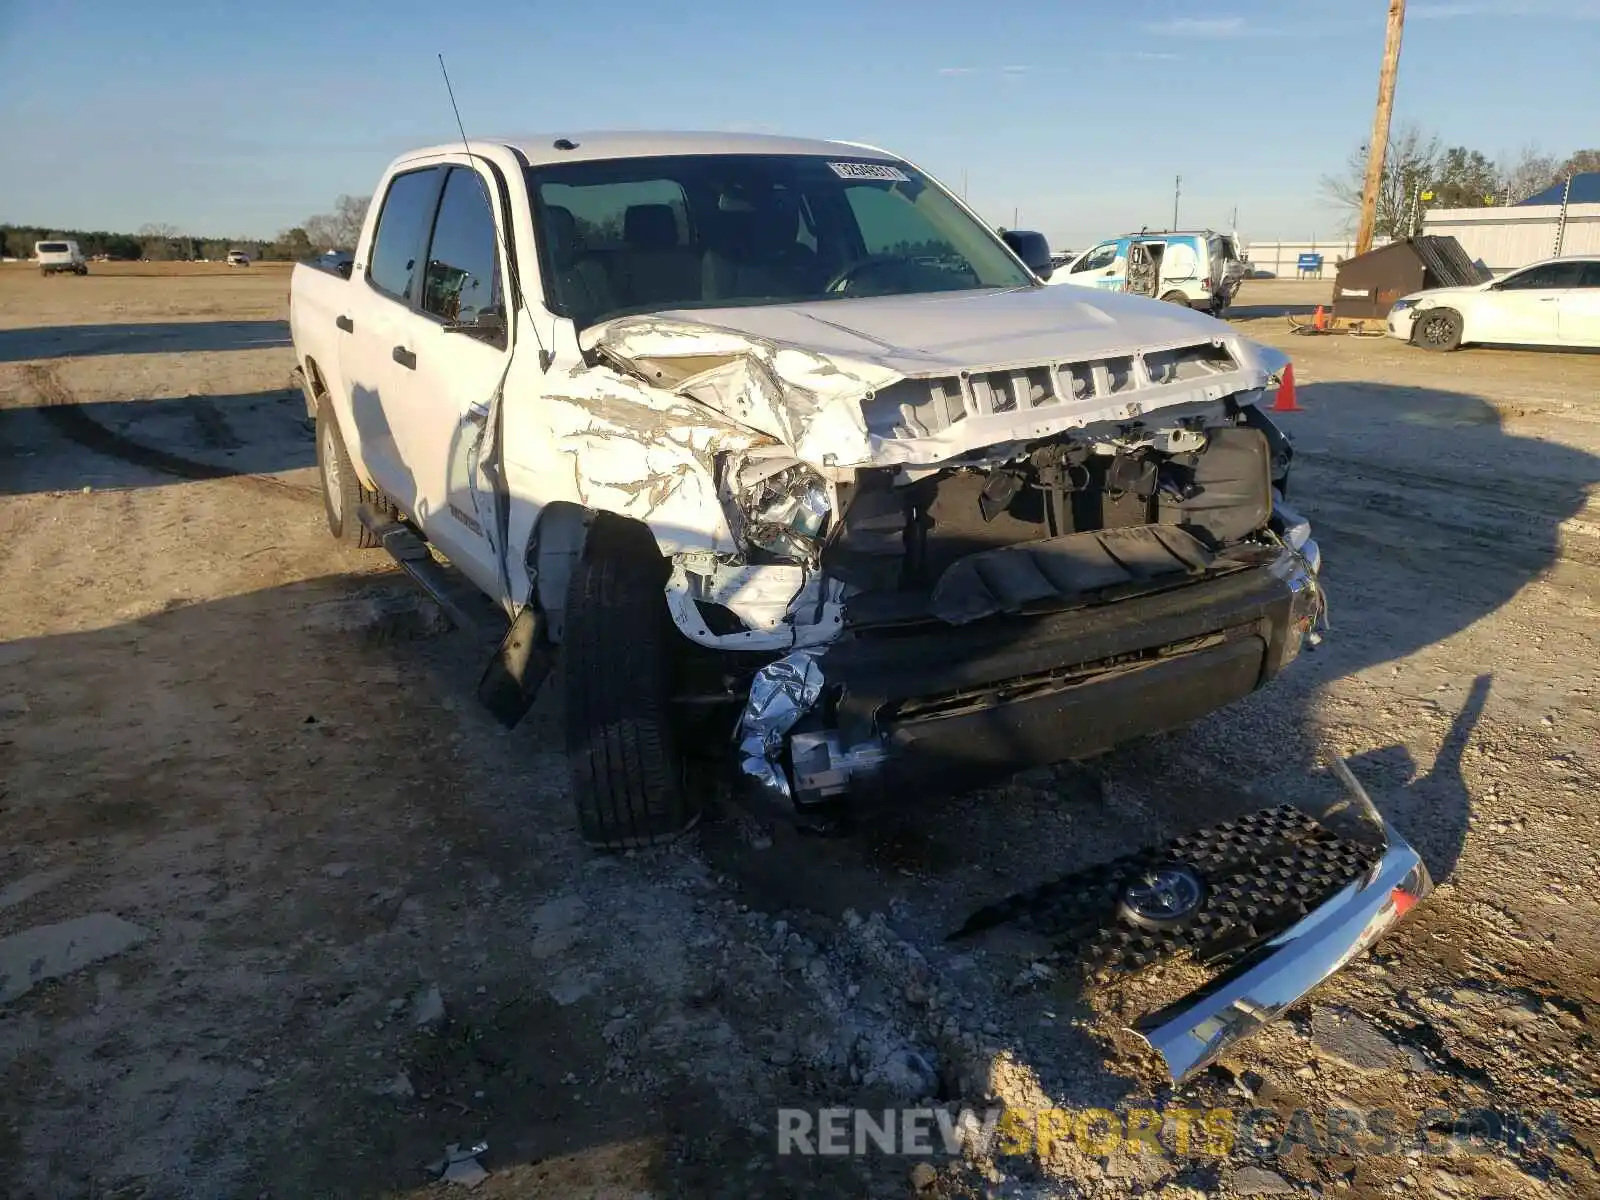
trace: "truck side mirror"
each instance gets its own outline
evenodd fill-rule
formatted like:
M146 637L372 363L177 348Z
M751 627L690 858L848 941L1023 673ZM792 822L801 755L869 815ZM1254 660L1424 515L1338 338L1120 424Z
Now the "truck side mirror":
M1002 238L1032 272L1042 279L1048 280L1054 271L1048 241L1044 235L1035 231L1007 230L1002 233Z

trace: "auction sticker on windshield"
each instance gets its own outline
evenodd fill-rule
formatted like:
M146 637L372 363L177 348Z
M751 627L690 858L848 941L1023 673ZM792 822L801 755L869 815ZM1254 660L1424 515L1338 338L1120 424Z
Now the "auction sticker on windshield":
M862 179L909 182L909 177L896 167L881 163L855 162L829 162L829 167L840 177L846 179Z

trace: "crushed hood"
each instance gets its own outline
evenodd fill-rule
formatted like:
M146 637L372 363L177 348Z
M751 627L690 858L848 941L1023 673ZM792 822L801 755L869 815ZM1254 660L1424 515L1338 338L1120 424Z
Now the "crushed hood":
M788 445L808 463L838 466L935 464L995 445L1046 437L1075 426L1140 417L1154 410L1261 389L1289 361L1281 352L1241 338L1226 323L1175 305L1129 296L1046 286L1002 291L980 291L674 311L614 319L584 331L582 344L655 386L675 390Z

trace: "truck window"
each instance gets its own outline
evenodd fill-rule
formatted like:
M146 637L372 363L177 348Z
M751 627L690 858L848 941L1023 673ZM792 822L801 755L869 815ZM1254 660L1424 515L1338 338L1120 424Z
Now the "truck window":
M421 305L424 310L450 322L473 323L485 312L503 310L494 219L482 179L470 168L454 167L446 177L428 253Z
M1031 281L996 236L906 163L834 161L822 156L728 154L566 162L528 168L549 301L556 311L587 323L623 312L924 293L962 289L1029 286ZM562 285L582 277L582 288ZM575 301L569 291L591 298Z
M906 194L882 185L864 184L857 186L846 186L844 192L866 251L869 255L915 254L940 257L951 252L950 244L940 237L928 218Z
M552 183L545 186L543 198L547 204L567 209L573 214L577 234L588 251L625 247L627 239L625 228L628 210L645 207L671 208L676 246L683 247L689 242L686 198L682 187L672 179L637 178L572 185Z
M1114 242L1096 248L1073 268L1073 273L1083 272L1102 269L1111 266L1117 258L1117 246Z
M44 242L37 245L37 251L45 253L67 253L70 249L67 243L61 242Z
M439 167L398 174L391 182L383 202L368 268L368 278L375 288L397 299L408 300L411 294L417 257L420 252L437 193Z

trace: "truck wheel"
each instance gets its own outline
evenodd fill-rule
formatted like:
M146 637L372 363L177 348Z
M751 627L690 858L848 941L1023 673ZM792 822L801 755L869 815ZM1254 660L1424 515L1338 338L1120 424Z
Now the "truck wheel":
M568 591L563 645L567 747L571 783L581 836L593 848L621 849L670 841L691 829L700 817L699 806L686 787L669 717L669 640L677 635L670 625L663 594L667 568L648 530L631 522L602 515L592 526L582 559L573 570Z
M1187 307L1189 303L1188 297L1181 291L1175 289L1163 294L1160 298L1162 301L1182 305Z
M1441 308L1427 311L1416 319L1412 333L1412 339L1414 343L1427 349L1439 351L1453 351L1459 347L1463 330L1463 322L1460 314L1454 310Z
M318 467L328 527L334 539L362 548L375 548L381 543L359 519L357 509L363 503L377 506L380 501L379 493L362 485L349 457L330 404L319 404L316 434Z

